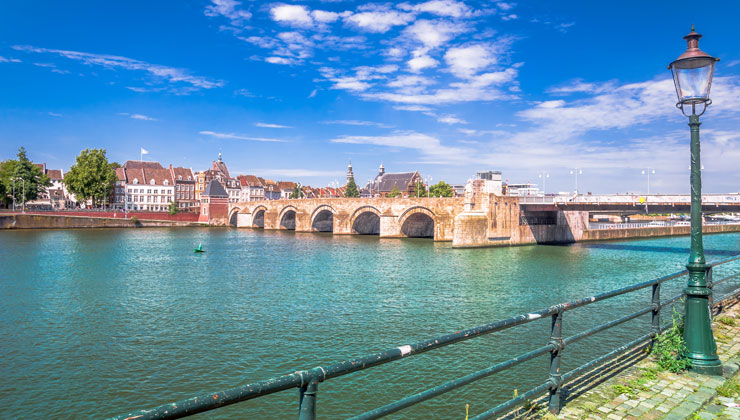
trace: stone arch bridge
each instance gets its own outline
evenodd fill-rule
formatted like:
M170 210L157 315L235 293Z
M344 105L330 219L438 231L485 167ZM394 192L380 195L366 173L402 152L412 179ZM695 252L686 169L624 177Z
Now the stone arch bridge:
M326 198L328 199L272 200L234 203L230 205L228 216L229 224L233 226L270 229L275 230L294 230L298 232L332 232L336 234L355 234L378 235L382 237L428 237L438 241L453 241L455 217L464 211L463 198L374 198L370 199L352 198Z

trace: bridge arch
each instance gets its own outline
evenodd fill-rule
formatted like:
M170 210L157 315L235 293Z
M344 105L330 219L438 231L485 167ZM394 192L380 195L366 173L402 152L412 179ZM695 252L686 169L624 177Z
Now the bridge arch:
M381 212L375 207L371 205L366 205L358 208L353 212L350 218L350 227L353 233L364 235L380 235L380 218Z
M280 225L280 229L295 230L296 226L296 218L298 210L295 206L291 205L287 205L281 209L279 215Z
M237 216L241 209L238 207L233 207L229 212L228 220L229 226L236 227L237 227L237 220L238 216Z
M436 214L427 208L422 206L415 206L407 209L399 216L398 223L402 234L407 237L434 237L436 218Z
M251 221L252 219L252 227L264 228L264 223L265 215L267 211L267 207L263 205L258 205L253 209L251 214L252 216Z
M312 213L311 218L311 231L328 232L333 232L333 220L334 216L337 212L334 208L327 204L322 204L315 208Z

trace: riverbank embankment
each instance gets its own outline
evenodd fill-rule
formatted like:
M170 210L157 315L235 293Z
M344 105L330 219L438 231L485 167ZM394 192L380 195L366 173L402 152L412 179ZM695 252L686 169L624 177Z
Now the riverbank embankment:
M632 361L612 365L613 370L605 369L599 372L596 386L590 387L584 383L581 389L571 389L572 399L556 418L565 420L591 419L736 419L740 414L740 376L737 372L740 361L740 302L734 301L720 308L712 324L717 345L717 352L725 368L725 376L706 376L691 372L673 373L659 370L653 361L643 352L633 353ZM618 370L625 365L630 365L625 371Z
M99 217L81 216L62 215L22 214L0 214L0 229L59 229L82 228L125 228L148 227L170 227L203 226L203 224L197 222L178 220L161 220L143 219L135 216L130 218Z

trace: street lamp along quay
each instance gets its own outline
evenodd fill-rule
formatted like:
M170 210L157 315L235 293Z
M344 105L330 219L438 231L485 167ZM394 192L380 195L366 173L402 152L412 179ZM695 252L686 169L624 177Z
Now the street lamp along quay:
M683 38L687 40L687 50L667 67L672 71L678 101L677 106L685 116L689 117L689 123L691 135L691 248L687 268L689 272L688 286L685 290L686 296L684 337L692 365L691 369L701 374L722 375L722 365L717 355L716 346L711 327L709 300L711 293L706 280L707 267L703 248L702 227L701 176L699 123L699 118L712 102L709 96L715 63L720 60L709 55L699 49L698 42L702 35L696 33L692 24L691 32ZM697 109L701 105L701 110L697 115Z

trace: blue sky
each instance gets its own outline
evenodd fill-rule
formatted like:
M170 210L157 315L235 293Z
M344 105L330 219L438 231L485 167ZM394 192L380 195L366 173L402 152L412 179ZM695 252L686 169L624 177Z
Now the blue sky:
M0 159L12 157L19 146L26 146L32 159L55 168L68 168L83 148L106 148L111 160L138 159L141 146L150 151L148 159L199 169L207 168L220 150L233 173L247 173L319 186L342 179L350 158L359 184L374 176L381 161L388 171L419 170L424 177L462 184L478 170L501 170L508 181L542 183L538 174L548 171L547 192L573 190L572 167L582 168L578 189L602 193L647 191L646 167L655 168L650 183L652 192L688 192L688 121L675 108L675 94L666 65L685 50L684 37L693 22L702 35L701 49L720 58L712 91L714 104L702 119L704 192L737 192L740 156L740 3L723 1L656 1L472 1L438 0L413 2L321 1L86 1L64 2L27 0L0 4Z

